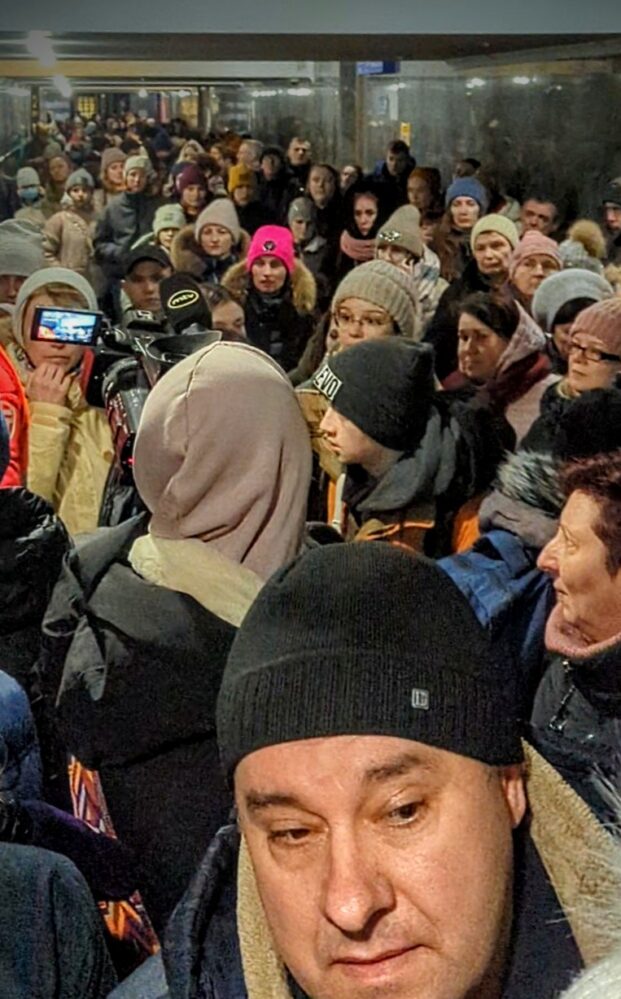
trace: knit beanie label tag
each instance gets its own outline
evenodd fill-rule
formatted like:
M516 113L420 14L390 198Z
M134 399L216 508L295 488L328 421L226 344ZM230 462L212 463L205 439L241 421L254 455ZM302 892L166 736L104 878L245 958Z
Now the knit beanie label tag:
M324 366L318 371L313 380L314 386L332 403L343 383L331 370L328 364L324 364Z
M428 690L420 688L413 688L411 695L411 705L413 709L428 711L430 707L430 699Z

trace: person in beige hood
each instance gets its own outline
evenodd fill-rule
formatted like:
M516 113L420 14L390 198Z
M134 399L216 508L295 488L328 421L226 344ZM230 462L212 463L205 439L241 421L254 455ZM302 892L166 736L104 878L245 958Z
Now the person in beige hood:
M44 626L50 659L47 687L66 746L85 768L97 770L115 833L141 857L139 886L149 915L159 933L185 888L211 837L226 820L232 803L220 769L215 736L215 704L228 651L247 610L269 576L299 552L302 545L311 468L310 439L291 386L278 364L248 344L216 342L185 358L160 379L146 401L135 445L135 482L148 512L115 527L104 528L78 545L53 596Z
M66 268L48 267L35 272L21 285L12 318L12 337L6 349L24 387L30 410L29 448L27 476L27 487L51 503L71 534L89 532L96 528L101 500L113 453L111 433L104 410L94 408L86 402L81 383L87 348L78 345L31 339L31 327L37 306L97 310L95 293L86 279Z

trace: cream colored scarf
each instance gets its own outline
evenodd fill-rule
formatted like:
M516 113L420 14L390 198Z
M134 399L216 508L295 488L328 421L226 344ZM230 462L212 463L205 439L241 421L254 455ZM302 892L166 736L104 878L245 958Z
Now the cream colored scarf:
M133 544L129 554L129 561L133 569L147 581L191 596L206 609L236 627L240 626L247 611L265 582L253 571L233 561L212 547L196 539L170 540L148 534L138 538Z

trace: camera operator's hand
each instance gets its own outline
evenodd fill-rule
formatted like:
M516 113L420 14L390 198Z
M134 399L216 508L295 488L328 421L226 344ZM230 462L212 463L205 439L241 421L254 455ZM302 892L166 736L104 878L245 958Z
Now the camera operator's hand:
M26 395L30 401L50 403L64 405L73 379L71 375L65 372L62 368L50 363L43 363L30 374L26 384Z

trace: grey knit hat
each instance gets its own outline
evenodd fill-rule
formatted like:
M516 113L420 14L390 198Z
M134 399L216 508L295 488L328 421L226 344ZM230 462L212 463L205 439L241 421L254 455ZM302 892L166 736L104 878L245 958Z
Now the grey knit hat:
M420 213L414 205L403 205L394 212L381 227L376 237L376 246L389 245L394 245L407 250L418 258L422 258L424 251L424 245L420 225Z
M16 185L18 190L27 187L41 186L40 178L38 172L33 167L22 167L17 171L16 178Z
M23 277L27 277L45 265L42 247L42 235L39 229L25 220L10 219L0 223L0 275L13 275Z
M209 224L220 225L231 233L235 244L239 242L241 235L241 230L238 216L232 201L227 196L215 198L200 214L195 224L195 240L199 242L202 229Z
M551 275L544 279L536 291L532 303L532 315L539 326L548 333L552 332L555 319L562 307L572 300L586 298L598 302L613 297L614 291L610 284L601 276L588 270L579 268L570 268Z
M402 335L412 340L416 337L418 304L415 286L412 280L398 268L388 262L380 260L374 260L355 267L348 273L338 286L332 301L332 308L336 309L340 303L349 298L359 298L385 310L398 325Z
M180 229L184 227L186 223L185 217L182 207L177 203L168 204L162 205L156 210L153 223L153 232L157 235L161 230L168 229Z
M65 191L68 192L74 187L79 186L88 187L91 191L94 187L94 181L92 175L84 168L79 168L70 174L65 183Z
M22 324L23 316L28 299L37 292L51 284L60 284L70 287L83 297L85 308L92 311L98 311L97 297L92 287L86 279L73 270L60 267L45 267L30 275L21 287L18 293L12 318L13 334L18 343L24 347Z
M562 259L564 268L569 268L582 269L594 272L596 274L602 274L604 269L602 261L589 254L588 251L582 242L572 239L566 239L559 244L559 252Z

